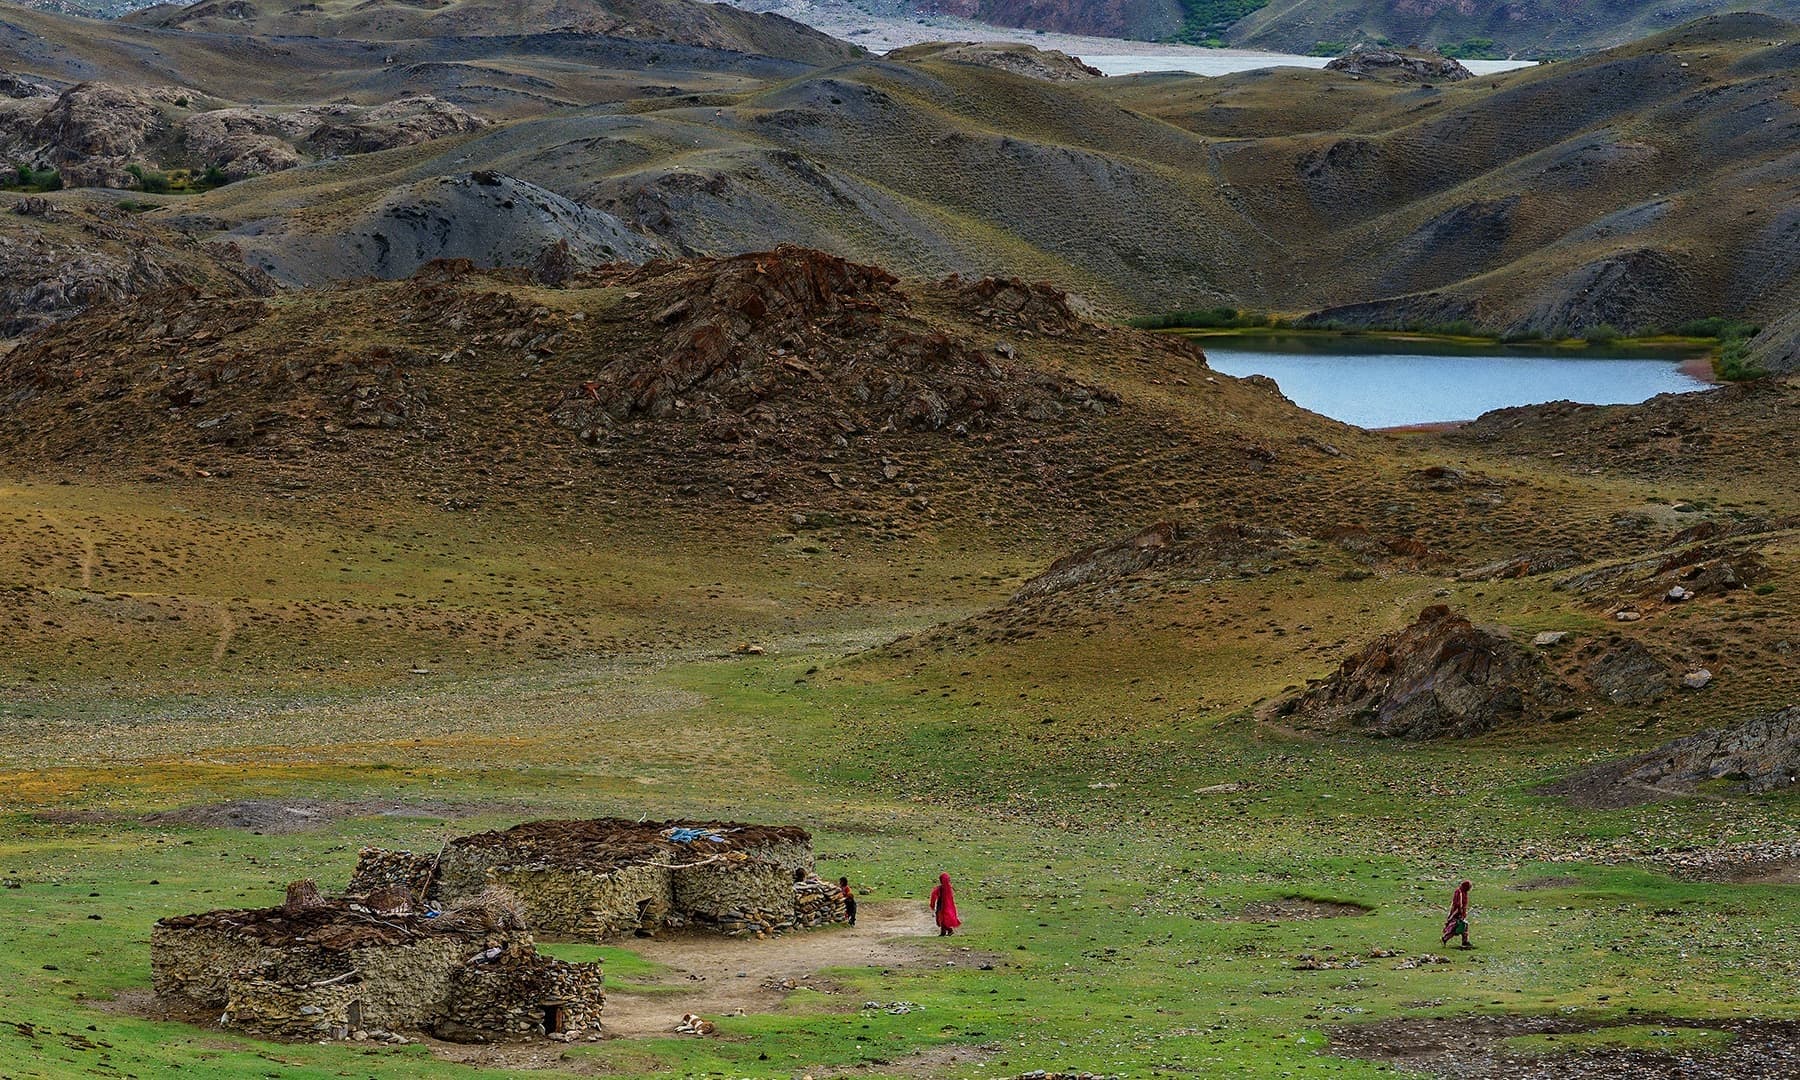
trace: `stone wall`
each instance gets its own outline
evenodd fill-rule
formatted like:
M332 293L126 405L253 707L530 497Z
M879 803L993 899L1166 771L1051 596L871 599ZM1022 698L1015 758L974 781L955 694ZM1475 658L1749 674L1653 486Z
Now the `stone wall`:
M151 932L151 960L153 989L158 996L179 996L199 1005L222 1008L228 1000L228 981L238 971L256 969L262 948L258 943L217 931L201 929L179 929L157 926Z
M364 988L360 981L352 979L321 985L293 986L254 976L230 979L222 1021L226 1025L262 1034L298 1038L346 1038L353 1031L364 1027L361 1000Z
M741 845L740 850L753 859L761 859L775 864L785 870L790 881L794 870L801 870L809 874L815 870L815 856L810 840L774 838L763 842L746 842Z
M483 937L463 934L430 935L404 944L381 945L338 951L303 945L267 945L213 929L157 927L151 932L153 989L160 995L179 995L196 1004L225 1010L228 1024L235 1010L250 1018L254 1029L280 1034L294 1027L311 1033L319 1016L347 1024L349 1003L356 1003L360 1026L391 1029L425 1029L448 1011L454 975L473 957L492 947L533 950L530 934L500 931ZM356 991L339 1005L341 989Z
M407 945L351 950L349 955L354 969L363 976L362 1018L365 1025L392 1030L426 1028L444 1013L450 1000L453 975L473 956L490 947L522 944L526 948L532 947L529 935L497 935L485 941L472 942L459 935L436 940L428 939Z
M760 860L723 860L686 867L673 871L674 911L680 919L733 934L773 931L794 925L795 896L792 872L780 865Z
M481 852L450 850L439 866L438 896L446 905L495 883L511 892L524 907L527 925L547 935L601 940L635 932L640 926L653 930L663 925L674 908L670 869L657 865L628 866L605 872L540 865L486 865Z
M545 1035L573 1038L598 1033L604 1001L602 969L599 963L572 964L531 952L510 951L490 962L466 966L456 974L448 1013L434 1028L441 1037L455 1041L495 1038L522 1038Z

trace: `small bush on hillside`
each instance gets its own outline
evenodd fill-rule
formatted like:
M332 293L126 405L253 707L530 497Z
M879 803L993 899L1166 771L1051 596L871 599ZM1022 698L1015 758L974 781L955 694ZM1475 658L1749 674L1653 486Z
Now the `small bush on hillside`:
M58 169L36 170L25 164L19 164L2 186L33 192L60 191L64 185Z
M1718 316L1687 321L1676 328L1676 333L1682 336L1712 338L1724 341L1750 338L1755 335L1759 328L1754 324L1740 320Z
M1462 60L1467 59L1504 59L1495 48L1495 43L1492 39L1482 38L1469 38L1458 44L1442 46L1439 51L1441 55L1447 58Z
M1728 381L1747 381L1766 377L1769 373L1751 360L1749 356L1750 343L1748 338L1739 338L1724 342L1713 365L1715 373L1720 379Z
M137 164L127 165L126 170L137 182L139 190L149 193L166 194L171 190L171 183L167 174L147 169Z
M1619 330L1611 325L1602 323L1588 329L1584 336L1589 344L1608 344L1616 341L1623 336Z
M1130 325L1142 329L1238 328L1267 326L1270 322L1266 314L1241 311L1235 308L1221 306L1213 308L1185 310L1162 315L1147 316L1131 320Z

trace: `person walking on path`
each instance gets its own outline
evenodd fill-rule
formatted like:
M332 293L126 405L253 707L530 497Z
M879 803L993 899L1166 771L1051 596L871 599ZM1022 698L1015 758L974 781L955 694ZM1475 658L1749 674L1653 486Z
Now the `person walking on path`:
M1469 897L1471 882L1464 879L1453 893L1449 910L1444 926L1440 944L1447 944L1452 937L1460 936L1461 941L1460 947L1466 949L1473 948L1469 938L1468 918L1469 914Z
M961 924L955 905L952 885L948 873L940 873L939 884L931 891L929 903L941 936L950 936Z
M838 880L838 885L845 909L848 925L853 928L856 924L857 905L854 893L846 877L841 876Z

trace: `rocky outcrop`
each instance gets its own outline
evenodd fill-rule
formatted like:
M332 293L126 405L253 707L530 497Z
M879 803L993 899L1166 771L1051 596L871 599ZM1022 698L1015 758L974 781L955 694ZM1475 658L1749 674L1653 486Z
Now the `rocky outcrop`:
M1381 637L1345 661L1334 674L1277 707L1275 714L1305 726L1412 739L1473 736L1516 723L1549 718L1568 705L1571 695L1531 650L1516 643L1504 631L1479 627L1442 605L1426 608L1413 625Z
M1763 792L1789 788L1800 779L1800 707L1791 707L1732 728L1712 729L1672 742L1634 760L1624 774L1625 780L1666 788L1689 789L1709 781L1726 780L1746 791Z
M903 62L934 60L979 65L1049 82L1074 82L1105 77L1103 72L1060 50L1046 50L1023 44L992 42L934 42L897 49L888 53L885 59Z
M1600 699L1615 705L1637 706L1653 704L1669 693L1671 674L1669 667L1635 639L1619 637L1608 641L1588 643L1578 654L1590 689Z
M1011 597L1014 604L1091 584L1107 582L1155 568L1204 564L1224 567L1244 562L1266 562L1295 539L1291 534L1239 525L1222 525L1198 531L1172 522L1160 522L1128 535L1060 557L1026 583Z
M1611 761L1550 783L1539 789L1542 793L1568 797L1590 805L1616 807L1693 793L1703 785L1722 784L1738 792L1759 793L1791 790L1800 780L1800 707L1790 707L1729 728L1715 728L1668 742L1646 753L1628 759ZM1780 856L1791 861L1795 853L1785 849Z
M216 109L196 114L182 125L190 163L217 166L234 179L292 168L303 160L385 150L477 130L485 126L485 121L459 107L428 95L410 96L372 107L343 104L318 105L279 111L248 107Z
M1800 310L1796 310L1761 329L1750 341L1747 359L1752 368L1773 374L1785 374L1800 372Z
M215 296L254 296L269 294L277 285L265 275L244 265L238 250L228 244L207 244L112 208L0 194L0 339L21 335L96 306L175 289L191 289Z
M1473 74L1459 62L1433 53L1412 52L1395 49L1359 46L1345 55L1334 59L1326 65L1327 70L1397 82L1418 83L1456 82L1473 78Z
M481 268L510 267L540 268L561 280L611 262L642 263L665 252L660 243L628 229L612 215L580 205L536 185L500 173L478 172L431 178L396 190L366 211L350 218L310 219L254 223L233 234L249 261L285 283L305 285L365 277L404 279L435 259L461 259Z
M285 170L311 159L389 149L478 129L486 123L467 110L430 96L410 96L375 106L335 104L290 108L235 106L209 109L197 92L177 87L128 87L92 82L75 85L52 98L38 96L0 103L0 158L56 167L67 186L133 186L137 181L126 169L133 164L156 170L217 168L230 180Z
M908 301L888 272L811 250L784 247L771 252L703 262L680 298L654 314L647 347L608 362L591 380L569 388L554 417L591 444L640 419L698 421L725 435L757 420L792 423L793 438L824 441L873 430L948 431L965 434L1012 420L1047 421L1077 409L1103 413L1119 402L1110 392L1013 366L1001 352L984 352L944 335L883 326L881 316L905 313ZM619 283L636 291L676 268L655 262Z
M190 102L193 92L174 87L131 88L100 83L80 83L51 99L31 99L25 104L36 108L14 108L0 114L0 157L55 166L67 186L125 186L132 182L124 167L133 163L154 164L160 155L147 152L152 145L165 145L173 139L179 102Z

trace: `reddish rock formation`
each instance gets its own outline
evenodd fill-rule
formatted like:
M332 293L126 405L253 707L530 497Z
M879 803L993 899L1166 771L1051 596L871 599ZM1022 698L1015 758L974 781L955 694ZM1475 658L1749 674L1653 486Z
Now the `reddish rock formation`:
M1276 713L1311 727L1360 730L1373 735L1417 739L1472 736L1514 723L1549 717L1567 703L1569 695L1534 654L1503 633L1474 625L1442 605L1426 608L1413 625L1381 637L1343 662L1339 670L1315 687L1283 703Z

